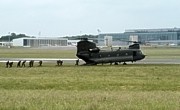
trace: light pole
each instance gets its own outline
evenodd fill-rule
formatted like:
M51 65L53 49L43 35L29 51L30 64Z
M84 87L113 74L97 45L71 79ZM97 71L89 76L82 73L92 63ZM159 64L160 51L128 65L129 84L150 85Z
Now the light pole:
M97 42L101 41L100 40L100 33L101 33L100 29L97 29L98 35L98 41Z
M8 32L8 48L10 48L10 38L11 34L12 33Z

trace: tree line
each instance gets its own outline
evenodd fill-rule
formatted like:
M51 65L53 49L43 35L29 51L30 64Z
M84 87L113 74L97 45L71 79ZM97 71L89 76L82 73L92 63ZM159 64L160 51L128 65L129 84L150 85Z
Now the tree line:
M1 42L5 42L12 41L14 39L26 37L30 37L31 36L27 36L24 34L19 34L11 33L10 35L2 36L0 39Z
M11 33L10 35L2 36L0 39L1 42L8 42L13 40L14 39L26 37L27 38L33 38L35 37L24 35L26 34L21 34ZM81 40L83 38L88 38L90 40L94 40L92 41L97 42L98 38L98 36L96 35L80 35L76 36L67 36L62 38L68 38L70 40Z

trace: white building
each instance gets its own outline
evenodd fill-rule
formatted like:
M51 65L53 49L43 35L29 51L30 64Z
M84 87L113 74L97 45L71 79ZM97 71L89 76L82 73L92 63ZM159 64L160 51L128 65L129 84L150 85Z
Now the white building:
M41 37L39 38L22 38L14 39L13 42L13 46L17 46L28 47L40 47L44 46L49 47L54 47L63 46L67 46L68 39L58 37L54 38L49 38L51 37L45 38Z
M105 46L110 47L112 47L112 36L104 36L104 42Z
M81 40L68 40L68 46L77 46L77 43Z
M0 47L5 47L12 46L12 42L0 42Z

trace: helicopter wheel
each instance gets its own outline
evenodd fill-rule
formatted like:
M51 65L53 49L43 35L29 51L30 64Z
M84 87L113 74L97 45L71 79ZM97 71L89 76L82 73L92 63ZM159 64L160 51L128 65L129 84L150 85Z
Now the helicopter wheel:
M127 65L126 61L125 63L124 61L123 65Z
M118 65L117 61L116 63L115 61L114 65Z

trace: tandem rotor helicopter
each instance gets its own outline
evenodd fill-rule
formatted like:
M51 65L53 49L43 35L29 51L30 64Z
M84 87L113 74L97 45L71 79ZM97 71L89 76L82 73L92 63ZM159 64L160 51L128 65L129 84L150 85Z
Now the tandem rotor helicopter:
M97 47L95 43L88 41L88 38L83 38L82 40L78 42L77 47L77 52L76 56L81 59L85 61L87 63L84 65L94 65L108 63L112 64L113 62L116 66L119 62L120 64L122 61L125 66L126 62L136 62L136 61L144 59L146 55L144 55L140 49L140 46L138 42L134 42L134 44L130 45L128 49L119 49L115 51L102 51Z

